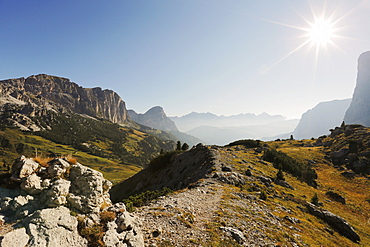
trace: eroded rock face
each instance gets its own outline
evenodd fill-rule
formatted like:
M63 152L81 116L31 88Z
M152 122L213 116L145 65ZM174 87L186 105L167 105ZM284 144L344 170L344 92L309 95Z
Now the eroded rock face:
M79 219L84 219L84 227L90 227L102 223L101 216L102 210L110 210L116 217L106 224L103 240L107 246L143 246L143 237L140 226L140 220L127 212L124 203L111 204L108 192L112 185L110 181L104 179L101 173L77 163L73 164L69 163L67 159L55 159L42 166L33 160L23 156L17 159L12 168L12 175L8 182L18 185L16 189L8 189L0 188L0 212L15 220L19 220L19 228L6 234L0 245L5 247L16 246L69 246L88 246L89 242L78 233L78 221L76 216L71 216L78 214Z
M352 101L345 115L344 120L346 124L351 124L355 123L357 124L361 124L365 126L370 126L370 98L368 97L370 90L370 50L360 55L358 62L358 70L355 90L353 96Z
M128 119L127 109L124 102L117 93L111 90L103 90L99 87L95 88L84 88L66 78L59 77L41 74L23 78L4 80L0 81L0 112L14 112L8 120L24 130L31 130L36 131L40 130L40 126L33 122L29 117L42 116L48 114L48 112L59 112L63 113L70 111L95 117L107 119L115 123L125 123Z

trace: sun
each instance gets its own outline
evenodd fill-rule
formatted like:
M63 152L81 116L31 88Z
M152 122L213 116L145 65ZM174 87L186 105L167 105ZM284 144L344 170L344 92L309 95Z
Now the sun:
M313 23L309 23L309 28L304 29L307 33L306 35L311 43L316 45L317 46L326 46L329 44L334 44L333 38L334 40L335 36L335 30L334 23L330 22L330 20L328 19L320 18L322 19L318 19Z
M299 25L286 23L260 18L262 20L275 24L297 30L302 33L296 38L301 40L298 45L281 58L263 70L264 74L272 68L286 59L299 51L306 50L306 55L314 50L314 64L315 70L314 74L316 74L316 70L320 54L324 51L329 55L336 51L344 52L337 43L344 39L349 39L349 37L344 36L342 32L345 28L343 25L345 18L356 9L360 7L362 3L347 11L343 12L337 7L332 11L328 11L325 2L321 10L313 7L310 0L308 0L310 11L311 9L311 19L309 16L305 16L296 11L296 14L302 18L305 24ZM338 13L342 12L342 14Z

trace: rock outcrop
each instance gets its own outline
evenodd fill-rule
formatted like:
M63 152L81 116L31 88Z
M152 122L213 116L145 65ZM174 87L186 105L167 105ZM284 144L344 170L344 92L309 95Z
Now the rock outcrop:
M356 85L353 95L351 104L345 114L344 120L346 124L351 124L355 123L357 124L361 124L365 126L370 126L370 99L368 96L370 92L370 50L360 55L358 62L358 69Z
M39 130L40 126L33 122L29 117L42 116L51 111L64 113L70 111L76 113L109 120L112 122L122 124L127 122L128 118L127 110L124 102L117 93L111 90L103 90L99 87L93 88L84 88L66 78L57 77L43 74L39 74L26 78L10 79L0 81L0 111L1 115L9 115L10 112L12 116L5 116L15 125L22 125L20 127L35 131Z
M319 218L320 218L326 222L334 229L341 234L354 242L358 242L360 241L360 237L355 231L353 228L347 221L340 217L334 214L329 211L321 209L322 208L317 207L311 203L307 203L306 206L309 212L313 215Z
M89 233L91 229L101 229L102 244L108 246L143 246L143 238L141 233L140 222L138 218L134 217L127 212L124 203L112 205L108 192L112 184L103 177L101 173L75 162L70 162L66 159L54 159L41 165L33 159L29 159L22 156L12 166L11 174L4 184L15 189L0 188L0 212L8 217L8 221L17 221L16 229L6 234L2 239L1 246L20 246L86 246L90 245Z

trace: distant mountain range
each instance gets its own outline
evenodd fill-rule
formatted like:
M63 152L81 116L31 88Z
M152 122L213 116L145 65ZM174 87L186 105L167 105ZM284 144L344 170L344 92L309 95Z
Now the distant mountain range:
M226 116L218 116L212 113L202 113L192 112L192 113L185 115L181 117L170 117L171 120L173 120L180 131L185 131L185 132L200 126L224 127L229 126L238 126L261 125L267 125L271 123L285 121L285 117L281 115L271 115L264 113L257 115L250 113L236 115Z
M239 139L260 139L263 137L269 137L284 133L292 132L298 123L298 119L288 120L282 115L271 115L264 113L258 115L249 113L227 116L219 116L212 113L201 113L193 112L181 117L170 117L170 119L174 121L177 127L181 130L204 141L205 144L211 144L224 145Z
M186 143L191 146L195 145L199 143L204 142L203 141L195 137L185 133L179 131L176 126L174 122L169 118L166 115L163 108L159 106L155 106L143 114L136 113L134 110L128 110L128 112L130 119L136 122L149 127L165 131L175 136L174 140L176 139L183 143Z

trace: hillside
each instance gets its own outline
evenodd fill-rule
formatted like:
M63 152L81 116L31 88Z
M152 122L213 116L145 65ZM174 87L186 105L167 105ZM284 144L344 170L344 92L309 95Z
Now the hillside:
M175 191L137 208L134 214L144 220L143 226L144 238L147 245L152 244L159 246L291 246L370 246L370 231L368 219L370 218L370 184L367 176L354 173L349 166L335 164L337 152L353 144L345 137L362 139L365 147L370 134L370 129L356 126L346 126L332 131L332 135L315 140L294 140L265 142L249 141L240 141L224 147L199 145L185 153L175 153L157 160L162 162L153 162L150 166L129 179L114 186L110 192L113 201L118 201L131 195L148 190L160 190L165 186ZM150 195L143 193L123 200L127 203L133 203L138 205ZM360 161L369 158L364 153L367 148L357 150ZM277 180L279 168L284 171ZM318 206L309 203L314 201ZM300 167L297 171L294 167ZM316 194L318 199L314 200Z

